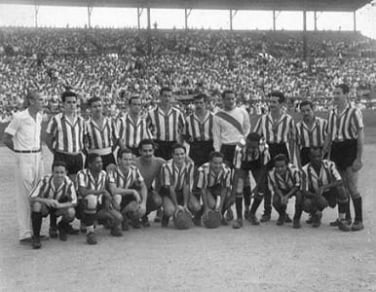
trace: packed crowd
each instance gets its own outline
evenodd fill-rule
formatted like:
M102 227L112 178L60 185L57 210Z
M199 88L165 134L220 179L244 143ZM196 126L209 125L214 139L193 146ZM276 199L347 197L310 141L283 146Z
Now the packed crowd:
M170 85L176 97L185 97L199 91L215 97L225 88L233 89L241 103L262 99L268 93L273 90L280 90L293 99L306 98L318 99L328 97L334 84L345 82L352 85L350 97L358 97L358 91L364 89L370 91L376 87L376 67L374 59L360 57L361 52L375 50L376 46L374 41L367 39L358 34L343 32L313 32L308 34L310 57L306 62L302 60L302 45L301 34L296 32L236 32L214 31L153 31L149 34L144 31L140 32L136 30L32 29L2 28L0 32L0 121L8 121L14 111L21 107L23 97L29 88L38 88L48 99L47 108L53 112L57 105L60 93L69 87L79 93L82 105L91 96L101 96L109 113L124 108L127 99L136 93L141 96L146 107L152 104L162 85Z

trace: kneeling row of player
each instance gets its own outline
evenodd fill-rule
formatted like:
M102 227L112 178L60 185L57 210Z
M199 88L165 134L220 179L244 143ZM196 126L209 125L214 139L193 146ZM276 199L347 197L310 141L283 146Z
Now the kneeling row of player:
M311 149L311 162L304 167L302 172L288 161L286 156L278 154L273 161L274 167L269 160L268 147L257 134L249 134L246 145L237 147L234 161L235 171L234 178L230 169L224 163L222 153L212 152L209 162L198 168L196 183L194 183L194 165L186 156L186 149L178 144L173 147L173 158L162 166L160 175L162 188L157 191L146 187L144 180L134 163L132 153L126 149L118 152L118 165L106 173L102 168L102 158L94 153L88 156L88 167L77 174L77 197L75 185L66 175L65 162L55 161L52 167L52 175L45 176L31 193L33 235L33 248L41 248L40 231L43 217L49 215L62 216L58 226L59 236L62 241L67 240L67 230L75 217L80 218L86 230L88 244L97 244L94 228L95 222L110 227L112 236L122 236L122 230L127 230L129 221L137 228L142 217L163 205L162 227L167 227L170 218L181 209L193 215L193 221L199 226L202 217L206 217L210 210L220 213L224 225L231 217L231 207L235 201L237 217L232 227L239 229L242 225L243 186L247 181L249 170L257 182L253 192L254 200L248 217L253 225L259 224L255 214L266 192L273 193L273 205L279 214L277 224L282 225L286 220L286 209L289 198L296 196L295 212L293 226L300 229L300 219L303 209L312 215L314 226L320 226L321 212L329 203L332 207L339 201L339 218L344 217L347 198L341 182L341 178L332 162L321 158L321 149ZM226 211L229 216L224 217ZM200 203L200 194L203 204ZM235 186L231 188L233 181Z

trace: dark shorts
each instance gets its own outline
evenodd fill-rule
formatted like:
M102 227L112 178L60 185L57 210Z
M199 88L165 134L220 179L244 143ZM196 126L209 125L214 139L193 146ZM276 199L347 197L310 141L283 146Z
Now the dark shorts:
M213 141L195 141L197 142L192 142L190 145L190 151L189 155L190 157L194 162L196 167L198 167L205 163L209 161L209 157L210 153L214 151L213 145Z
M83 160L83 155L81 154L72 155L58 152L55 152L54 157L54 162L59 161L63 161L66 163L67 167L67 174L69 175L73 175L77 174L78 171L82 170L84 165Z
M176 195L176 197L178 205L184 205L184 198L183 191L181 190L177 190L179 191L175 191ZM170 191L168 187L162 187L160 190L160 194L162 198L167 197L171 198Z
M115 164L116 166L116 163L113 153L112 153L105 155L101 155L102 160L103 164L103 170L106 170L107 166L111 164ZM85 168L88 168L88 164L87 159L85 163Z
M270 143L269 145L268 143L269 149L269 151L271 159L268 164L267 166L268 170L271 170L274 166L274 157L278 155L279 154L284 154L289 158L288 150L286 144L287 143Z
M166 160L168 160L172 158L172 147L175 143L176 145L176 141L166 142L168 141L155 140L156 147L155 152L155 156L160 157Z
M227 165L231 168L233 168L233 166L235 151L236 145L229 145L223 144L221 147L220 151L224 156L224 160Z
M348 140L341 142L333 142L331 150L331 160L334 161L338 169L339 170L343 171L347 168L351 166L356 158L357 152L357 140L353 139L355 140Z

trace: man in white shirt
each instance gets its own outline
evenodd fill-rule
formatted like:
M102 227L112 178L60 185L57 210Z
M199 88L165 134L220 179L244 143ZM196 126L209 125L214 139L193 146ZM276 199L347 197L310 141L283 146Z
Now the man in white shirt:
M29 199L29 194L38 182L42 174L41 137L41 128L42 116L41 112L43 107L44 97L37 92L31 91L26 97L27 109L15 114L12 120L5 130L3 141L5 145L15 153L16 161L15 175L18 191L16 197L17 215L19 231L19 239L21 243L30 242L32 234L31 227L31 215Z

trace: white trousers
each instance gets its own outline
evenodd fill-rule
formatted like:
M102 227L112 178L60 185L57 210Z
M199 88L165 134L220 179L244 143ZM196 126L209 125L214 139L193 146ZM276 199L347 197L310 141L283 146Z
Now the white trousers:
M15 179L17 187L16 203L17 211L17 215L19 234L19 240L32 236L31 219L31 212L29 196L31 190L35 187L42 175L43 167L42 157L41 152L37 153L15 153L16 158Z

